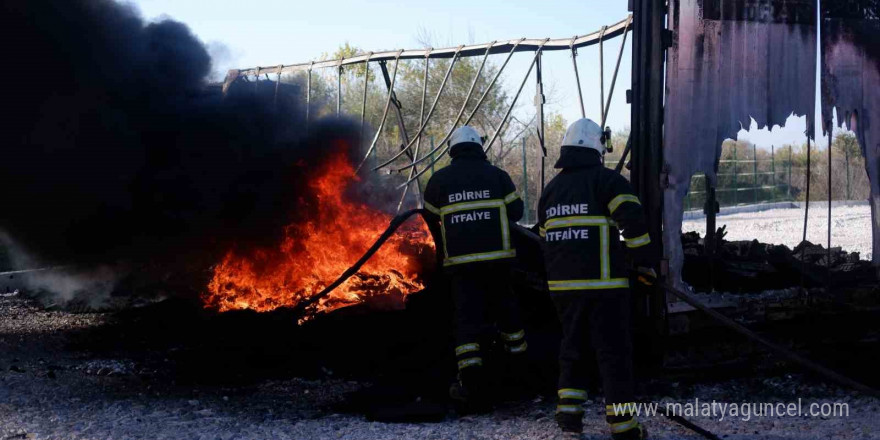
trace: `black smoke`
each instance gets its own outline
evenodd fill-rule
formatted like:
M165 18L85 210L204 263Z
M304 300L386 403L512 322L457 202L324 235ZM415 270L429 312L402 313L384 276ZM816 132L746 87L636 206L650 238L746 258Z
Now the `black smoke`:
M225 98L219 86L206 83L212 64L206 48L184 24L169 19L146 23L134 7L107 0L5 0L0 17L4 66L0 71L0 102L5 107L0 122L0 227L42 264L89 264L121 260L143 262L180 259L192 252L216 253L240 243L269 244L296 214L308 168L321 160L332 138L355 144L357 129L340 121L312 124L311 135L306 137L294 87L282 84L280 98L274 99L274 83L264 82L254 94L254 83L238 83Z

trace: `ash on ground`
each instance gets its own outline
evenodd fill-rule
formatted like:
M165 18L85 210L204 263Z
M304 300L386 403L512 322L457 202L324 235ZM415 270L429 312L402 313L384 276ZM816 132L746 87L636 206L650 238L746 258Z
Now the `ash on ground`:
M108 313L75 314L41 309L33 300L18 296L0 297L0 439L188 438L199 439L377 439L402 438L443 439L552 439L558 436L553 417L555 401L548 396L505 405L490 415L458 417L451 412L439 423L383 423L370 421L362 415L341 413L338 409L349 393L371 386L366 383L343 378L326 369L310 378L283 377L242 384L237 383L202 385L180 383L163 371L161 356L153 362L144 362L133 352L127 358L125 346L113 351L120 357L111 358L82 349L78 339L118 318ZM696 398L729 402L772 402L847 403L849 411L848 417L754 417L747 421L740 418L691 417L694 422L728 439L880 438L880 421L876 418L880 405L878 399L865 397L804 377L785 374L701 382L655 379L643 387L641 401L686 403ZM656 439L696 439L701 437L662 417L642 417ZM588 404L587 438L608 438L600 399L593 398Z

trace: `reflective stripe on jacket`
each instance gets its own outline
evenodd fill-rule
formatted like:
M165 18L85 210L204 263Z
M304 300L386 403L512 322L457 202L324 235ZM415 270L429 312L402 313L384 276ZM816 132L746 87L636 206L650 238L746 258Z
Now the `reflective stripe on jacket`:
M473 148L458 148L450 165L439 170L432 175L424 190L424 206L432 215L428 215L429 222L439 222L444 266L451 266L482 261L512 258L517 254L510 237L510 223L520 219L523 211L523 204L509 175L502 170L491 165L485 158L480 147L473 143Z
M598 154L592 150L576 147L563 147L561 156L555 167L563 169L545 188L538 205L539 231L545 242L544 252L548 278L548 287L551 292L601 290L629 287L628 275L623 258L624 246L640 263L651 240L648 234L641 205L626 179L618 173L603 166ZM621 231L624 241L620 241Z

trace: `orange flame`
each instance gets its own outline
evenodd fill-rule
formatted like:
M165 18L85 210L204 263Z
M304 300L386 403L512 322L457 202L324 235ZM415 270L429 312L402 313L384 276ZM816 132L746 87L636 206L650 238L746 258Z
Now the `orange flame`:
M213 276L202 299L206 307L220 311L247 309L263 312L282 307L291 307L319 292L331 283L358 259L388 226L392 216L361 203L348 200L344 194L348 187L359 180L345 154L343 145L339 153L323 163L310 179L308 185L318 206L298 206L304 210L311 210L307 219L287 226L281 243L276 248L251 250L246 256L231 249L213 270ZM316 304L313 312L327 312L371 299L401 308L405 296L423 288L419 273L425 256L432 256L433 242L424 223L410 220L400 228L370 260L354 275Z

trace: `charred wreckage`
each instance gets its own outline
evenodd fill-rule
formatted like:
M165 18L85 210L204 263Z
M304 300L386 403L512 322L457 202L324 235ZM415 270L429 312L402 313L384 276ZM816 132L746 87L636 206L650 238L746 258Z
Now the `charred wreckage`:
M538 95L542 96L541 53L574 49L632 35L631 134L621 164L628 161L632 183L645 208L651 237L662 238L663 287L637 293L637 338L646 376L659 365L672 372L742 364L755 351L729 342L729 329L741 333L802 367L868 393L876 391L846 376L865 377L857 366L840 373L818 365L744 327L805 329L821 317L828 338L832 322L862 328L878 311L877 269L880 259L880 125L875 120L880 102L880 12L871 0L821 3L814 0L723 1L670 0L667 7L649 0L633 0L633 16L594 33L567 39L522 39L453 48L374 53L345 59L229 71L226 82L206 91L199 85L209 61L180 49L197 67L171 78L149 75L141 86L147 110L123 109L124 115L97 115L129 124L112 135L124 140L126 128L142 135L136 149L144 154L147 173L137 156L109 153L130 174L135 203L119 202L124 195L105 188L71 187L52 197L69 213L37 226L27 223L33 215L52 215L41 208L8 218L1 226L17 244L52 256L51 263L82 263L39 271L13 270L2 272L5 291L24 286L52 290L52 276L70 274L94 280L100 254L150 255L111 268L129 274L113 280L116 289L173 298L118 312L122 319L97 340L108 349L124 339L149 353L177 345L180 377L195 381L228 381L332 369L340 374L369 378L385 386L351 398L351 404L381 420L443 417L445 389L436 387L455 374L450 346L451 305L433 256L436 245L416 208L393 216L387 206L417 204L418 177L445 154L443 138L434 151L419 154L418 147L443 85L415 133L407 134L394 88L399 60L441 58L451 59L450 70L459 57L534 52L532 63L505 116L506 121L532 70L536 70ZM724 227L717 228L714 188L722 140L732 137L742 122L754 118L762 125L780 124L792 113L807 116L808 133L813 134L814 91L817 43L821 49L822 129L831 137L835 107L838 121L857 133L871 183L873 263L833 246L804 241L794 249L751 241L725 241ZM518 251L512 284L522 303L535 367L535 385L553 389L560 331L547 286L537 229L513 224L510 235ZM318 120L311 115L311 71L373 62L381 66L388 90L381 122L362 159L363 124ZM706 237L681 232L683 201L695 172L707 173ZM369 160L392 109L398 119L401 151L383 164ZM150 24L139 38L186 49L192 36L173 24ZM365 164L377 170L406 155L410 163L394 170L408 175L399 200L385 183L367 176ZM180 103L169 91L171 82L183 85L195 102L170 115L156 109ZM168 130L149 129L138 113L145 112L185 134L168 144ZM214 144L224 148L210 164L198 164L206 151L190 151L188 146ZM306 90L280 81L282 73L307 71ZM478 112L485 94L463 119L474 86L448 133ZM98 89L119 72L103 72L84 86ZM28 177L20 178L37 195L53 191ZM283 114L294 114L306 133L293 132ZM543 146L543 99L537 99L538 131ZM202 213L184 209L192 198L204 201ZM57 245L70 237L101 237L90 242ZM297 200L296 212L279 212L284 200ZM134 228L145 232L132 240L120 239ZM23 160L36 165L46 157L33 153ZM204 374L218 363L226 367L221 375ZM92 105L90 101L62 103L72 109ZM70 203L101 213L94 218ZM255 142L269 147L259 152L247 147ZM414 396L433 396L415 407ZM157 262L176 259L173 270ZM489 352L501 357L500 341ZM111 226L124 212L123 227ZM174 230L173 239L153 240ZM38 111L25 107L22 118ZM103 187L118 181L90 182ZM486 148L499 136L504 120ZM277 163L295 164L279 171ZM40 74L22 81L42 81ZM125 55L137 61L144 53ZM88 307L75 301L68 307Z

